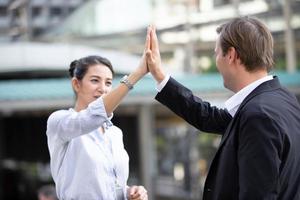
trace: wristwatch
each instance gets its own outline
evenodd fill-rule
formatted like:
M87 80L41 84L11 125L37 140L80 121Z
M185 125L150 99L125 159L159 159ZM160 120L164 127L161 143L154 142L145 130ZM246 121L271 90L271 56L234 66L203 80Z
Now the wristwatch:
M125 84L128 88L129 90L133 89L133 84L129 82L131 81L128 80L128 76L126 74L125 76L121 78L120 83L121 83Z

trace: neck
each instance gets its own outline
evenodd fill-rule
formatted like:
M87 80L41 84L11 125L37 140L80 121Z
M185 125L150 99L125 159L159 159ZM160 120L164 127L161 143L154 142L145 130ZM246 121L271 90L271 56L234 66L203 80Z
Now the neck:
M239 80L237 86L234 90L235 93L239 91L248 85L262 78L267 76L268 75L267 71L263 70L259 70L261 71L250 72L244 71L241 75L240 74L238 78Z
M84 104L78 101L76 101L74 108L74 110L78 112L86 108L87 106Z
M102 134L106 133L105 132L103 127L101 127L103 126L99 127L98 131Z

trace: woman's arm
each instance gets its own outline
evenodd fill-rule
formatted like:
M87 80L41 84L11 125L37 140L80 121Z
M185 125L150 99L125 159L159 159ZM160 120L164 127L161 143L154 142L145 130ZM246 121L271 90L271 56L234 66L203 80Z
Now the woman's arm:
M105 110L102 97L101 97L89 104L87 108L78 112L73 111L69 110L60 110L53 113L49 116L47 123L47 136L55 136L59 138L63 141L68 141L72 139L81 135L86 134L96 129L100 126L105 122L109 120Z
M122 83L112 90L112 91L89 104L87 108L77 113L77 112L72 113L69 111L58 111L54 113L49 117L47 127L47 135L52 135L56 133L65 141L79 136L85 134L89 133L91 131L96 129L103 124L119 104L124 97L125 97L129 90L128 86ZM145 43L145 47L143 55L140 63L136 70L128 76L128 81L132 84L134 84L141 79L144 75L148 73L147 64L145 59L145 55L146 51L150 48L150 42L149 29L148 29Z
M109 116L116 108L124 97L126 96L129 91L129 89L125 84L121 83L114 89L109 93L107 95L103 96L103 100L106 111ZM146 60L146 53L150 48L150 28L148 28L145 44L145 47L143 55L140 63L137 69L128 76L128 81L133 85L141 79L144 75L148 73L148 70Z

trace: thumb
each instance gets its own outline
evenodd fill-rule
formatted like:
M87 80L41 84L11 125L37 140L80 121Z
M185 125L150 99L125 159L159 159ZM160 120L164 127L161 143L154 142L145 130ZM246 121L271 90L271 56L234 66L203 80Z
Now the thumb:
M131 188L130 186L129 194L132 195L136 193L137 187L138 186L132 186Z
M151 50L147 50L146 53L146 60L148 64L153 64L154 63L154 59L152 55L152 51Z

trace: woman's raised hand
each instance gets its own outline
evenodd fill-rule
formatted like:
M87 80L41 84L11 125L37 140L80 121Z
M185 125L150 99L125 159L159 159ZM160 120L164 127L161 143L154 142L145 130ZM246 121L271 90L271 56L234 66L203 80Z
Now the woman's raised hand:
M165 75L161 66L161 59L160 55L158 39L156 34L156 30L154 26L149 26L148 29L146 42L148 39L148 34L150 37L150 41L149 45L145 45L146 51L146 58L148 69L159 84L165 77Z
M150 49L150 44L151 46L150 41L151 43L150 38L150 31L151 31L150 27L148 27L147 32L144 48L143 54L139 65L138 69L142 76L143 76L149 72L149 70L147 66L146 54L148 49Z

